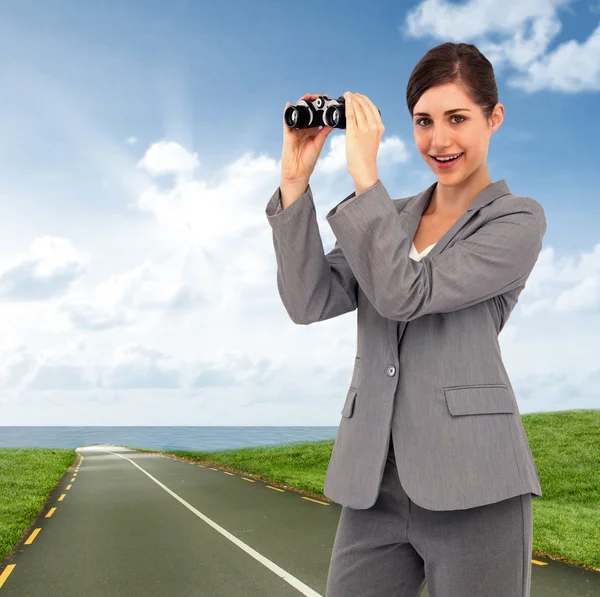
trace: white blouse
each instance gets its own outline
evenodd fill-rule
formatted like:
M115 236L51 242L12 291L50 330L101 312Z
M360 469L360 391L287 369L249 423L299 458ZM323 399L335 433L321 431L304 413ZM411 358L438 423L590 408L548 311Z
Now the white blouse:
M433 244L427 247L420 253L418 253L413 242L412 245L411 249L409 253L409 257L416 261L420 261L420 259L424 256L434 247L436 243Z

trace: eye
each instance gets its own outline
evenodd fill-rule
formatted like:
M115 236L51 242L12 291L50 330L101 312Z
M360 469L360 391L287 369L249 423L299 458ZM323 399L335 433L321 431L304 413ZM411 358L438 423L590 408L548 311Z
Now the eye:
M460 115L452 115L451 118L458 118L463 119L457 124L459 124L466 120L466 118ZM417 126L423 120L430 120L427 118L422 118L416 121Z

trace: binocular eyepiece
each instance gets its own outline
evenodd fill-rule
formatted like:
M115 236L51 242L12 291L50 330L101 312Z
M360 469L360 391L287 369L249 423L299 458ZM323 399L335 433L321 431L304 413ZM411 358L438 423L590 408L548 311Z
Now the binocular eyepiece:
M288 107L285 111L284 116L284 120L287 126L291 128L300 129L324 126L341 129L346 129L345 102L343 95L335 99L330 99L324 95L320 95L314 100L301 100L296 104Z

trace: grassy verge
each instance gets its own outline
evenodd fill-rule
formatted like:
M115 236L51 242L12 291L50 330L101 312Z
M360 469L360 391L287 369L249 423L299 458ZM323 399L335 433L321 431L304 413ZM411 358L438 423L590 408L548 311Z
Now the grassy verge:
M12 551L22 536L26 533L41 511L45 509L46 503L52 490L78 458L77 452L69 449L33 449L20 448L16 449L0 449L0 562ZM0 570L4 568L0 563Z
M533 541L534 556L540 555L600 571L600 423L600 410L577 410L522 415L523 422L539 473L543 496L533 501L534 536ZM141 452L162 454L255 477L281 487L328 501L322 494L325 475L334 440L262 447L211 451L160 450L132 447ZM50 491L77 458L74 450L0 449L0 562L9 553L43 507Z

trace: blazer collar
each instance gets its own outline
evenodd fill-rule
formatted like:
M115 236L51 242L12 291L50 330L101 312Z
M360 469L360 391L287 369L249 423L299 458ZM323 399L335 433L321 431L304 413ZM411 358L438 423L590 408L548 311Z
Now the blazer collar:
M493 201L505 195L511 194L505 178L490 184L480 192L468 208L467 213L484 207ZM408 201L402 211L419 219L428 206L438 183L436 181L428 188Z

